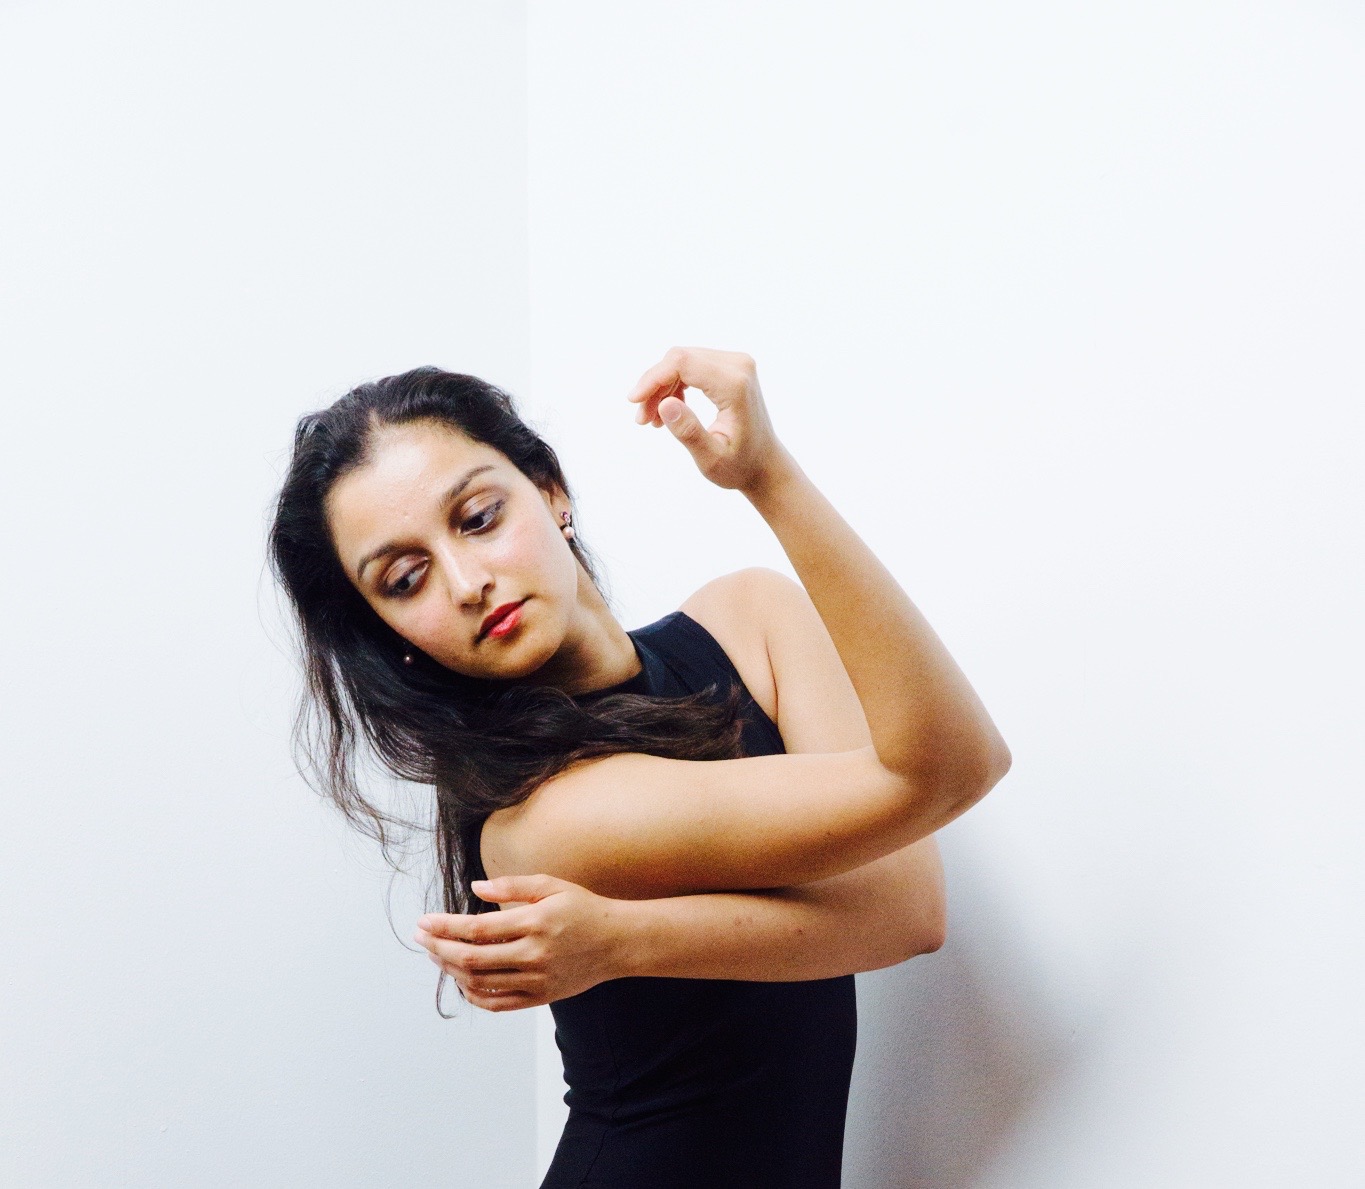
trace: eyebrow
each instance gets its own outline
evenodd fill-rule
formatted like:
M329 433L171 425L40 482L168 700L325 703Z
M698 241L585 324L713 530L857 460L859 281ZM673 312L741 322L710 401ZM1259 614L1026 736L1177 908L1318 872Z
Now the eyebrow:
M494 464L489 463L474 467L453 485L441 499L439 506L445 508L454 503L466 487L479 475L495 469ZM392 541L380 546L361 559L356 568L357 581L363 581L364 570L374 561L386 556L400 552L408 546Z

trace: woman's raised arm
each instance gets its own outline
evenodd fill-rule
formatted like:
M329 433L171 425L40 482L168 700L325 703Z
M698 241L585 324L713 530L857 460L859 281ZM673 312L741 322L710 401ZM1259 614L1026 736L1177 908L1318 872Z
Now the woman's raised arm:
M747 354L675 348L646 373L628 399L643 402L641 420L666 422L708 480L743 492L773 530L830 635L862 705L878 760L891 771L918 781L929 775L974 785L1008 768L1009 750L967 680L923 616L882 563L815 486L774 434L762 397L754 361ZM717 420L707 429L681 398L684 386L700 388L718 408Z
M931 834L980 799L1009 769L1009 751L960 669L894 578L808 478L772 432L752 358L730 352L674 349L645 374L630 398L641 403L640 421L669 426L708 480L743 493L774 530L837 650L862 707L873 743L867 747L837 753L761 756L719 761L683 761L622 753L578 764L542 785L526 802L491 816L482 836L485 867L490 874L550 873L611 897L639 899L707 891L779 887L822 879L864 865ZM680 398L686 387L699 387L719 410L707 429Z

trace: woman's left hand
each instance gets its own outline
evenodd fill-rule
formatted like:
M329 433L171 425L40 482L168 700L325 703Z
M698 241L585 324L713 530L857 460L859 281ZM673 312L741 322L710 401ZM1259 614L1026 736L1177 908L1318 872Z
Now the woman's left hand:
M432 960L455 978L468 1001L489 1011L515 1010L544 1004L580 993L601 982L620 976L623 930L619 910L622 902L601 896L579 885L544 874L497 877L476 893L483 900L499 903L518 902L518 907L479 914L429 914L421 919L414 939L427 949Z

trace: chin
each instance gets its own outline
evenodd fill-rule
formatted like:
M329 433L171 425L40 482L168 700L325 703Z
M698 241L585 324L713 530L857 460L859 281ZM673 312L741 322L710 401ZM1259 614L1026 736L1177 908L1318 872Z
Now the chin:
M523 680L540 670L555 654L555 648L545 648L528 625L521 625L514 638L503 642L486 641L499 651L486 653L479 659L497 667L480 675L490 680L512 681Z

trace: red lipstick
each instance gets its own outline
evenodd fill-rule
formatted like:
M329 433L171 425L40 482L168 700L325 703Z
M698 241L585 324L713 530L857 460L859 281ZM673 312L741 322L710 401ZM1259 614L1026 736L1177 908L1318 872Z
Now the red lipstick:
M512 629L520 619L519 610L525 600L520 602L504 604L498 607L484 619L480 632L480 638L490 635L499 637Z

